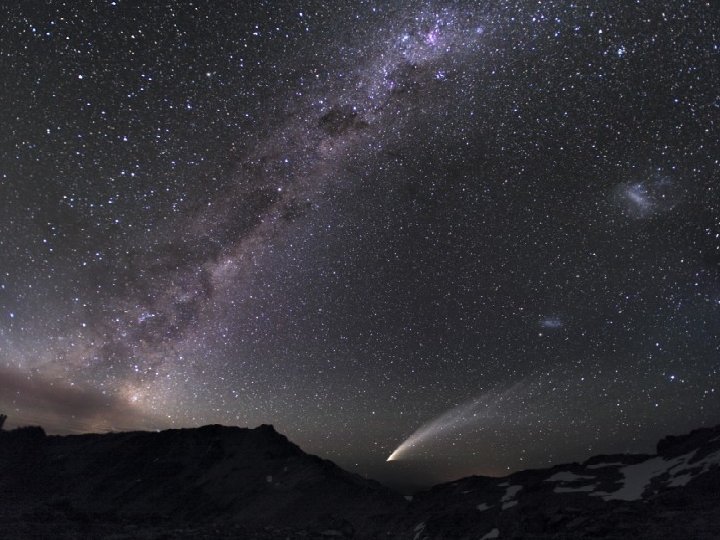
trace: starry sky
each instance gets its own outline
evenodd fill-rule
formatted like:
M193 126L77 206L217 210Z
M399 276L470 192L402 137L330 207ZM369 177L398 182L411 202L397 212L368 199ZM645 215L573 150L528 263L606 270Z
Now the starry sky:
M658 436L720 422L720 4L707 0L291 1L4 1L0 9L0 402L10 425L39 424L56 433L199 426L210 422L246 426L270 423L303 448L353 470L390 483L421 484L471 474L498 474L611 452L650 451Z

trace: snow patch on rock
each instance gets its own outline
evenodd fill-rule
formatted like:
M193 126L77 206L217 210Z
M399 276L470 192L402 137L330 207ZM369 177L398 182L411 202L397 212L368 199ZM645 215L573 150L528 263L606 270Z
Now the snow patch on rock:
M592 484L590 485L580 486L574 487L562 486L558 486L554 488L553 492L558 494L565 493L588 492L593 492L597 489L597 484Z
M522 488L522 486L516 485L509 485L509 483L504 483L507 485L505 493L501 499L502 505L502 510L505 510L514 506L517 505L517 500L513 500L516 495Z
M494 539L499 538L499 530L498 528L494 528L483 536L480 540L490 540Z
M548 478L544 481L551 482L572 482L580 480L589 479L593 479L596 477L590 476L584 476L578 475L569 471L563 471L559 472Z
M591 470L595 469L599 469L609 467L615 467L625 465L621 462L613 462L609 463L599 463L591 465L587 465L586 468Z

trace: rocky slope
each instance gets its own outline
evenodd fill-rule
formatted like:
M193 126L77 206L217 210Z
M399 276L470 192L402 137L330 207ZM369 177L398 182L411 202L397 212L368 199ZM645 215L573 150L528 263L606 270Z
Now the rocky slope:
M596 456L580 464L561 465L548 469L521 471L503 478L471 477L438 486L417 496L404 514L395 534L399 536L412 529L414 539L472 538L476 539L509 538L541 539L550 538L604 538L720 539L720 427L695 431L686 436L665 438L657 445L657 455L624 455Z
M61 437L45 435L38 427L0 433L0 538L352 538L442 539L545 538L684 538L707 539L720 537L720 428L698 430L682 437L668 437L659 442L656 455L597 456L581 463L518 472L503 478L471 477L438 486L416 495L411 503L377 483L343 471L330 462L305 453L269 426L250 429L214 426L195 429L171 430L155 433L138 432Z

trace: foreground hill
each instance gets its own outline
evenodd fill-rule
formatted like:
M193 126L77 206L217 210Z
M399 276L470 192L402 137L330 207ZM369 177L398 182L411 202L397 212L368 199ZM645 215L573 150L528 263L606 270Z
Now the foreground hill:
M684 538L705 539L720 538L720 428L696 430L688 435L662 439L656 455L597 456L581 463L518 472L503 478L471 477L434 487L415 496L412 502L373 481L348 473L328 461L306 454L268 425L252 429L217 426L157 432L137 432L59 437L46 435L39 427L0 432L0 538L245 538L249 539L302 538L395 538L399 539L588 538Z
M167 531L170 537L203 533L211 537L223 536L213 532L217 528L229 537L239 537L239 531L257 531L306 530L344 535L373 535L377 524L388 519L381 514L396 513L404 504L404 499L378 483L344 471L331 462L305 453L268 425L247 429L213 425L195 429L71 436L47 436L38 428L27 428L10 432L0 432L0 531L14 531L9 537L31 536L39 530L54 538L116 535L122 531L130 537L155 536Z

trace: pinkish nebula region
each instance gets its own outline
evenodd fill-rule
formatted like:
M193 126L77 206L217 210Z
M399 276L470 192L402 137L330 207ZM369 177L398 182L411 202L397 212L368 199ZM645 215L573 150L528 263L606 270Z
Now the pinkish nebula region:
M573 2L559 0L290 2L115 1L27 2L11 0L0 5L2 63L0 165L0 407L12 425L39 424L56 433L199 426L210 422L251 427L269 422L304 449L382 481L426 483L466 474L494 474L607 452L646 451L661 434L720 422L719 376L720 322L720 94L720 5L701 1Z

